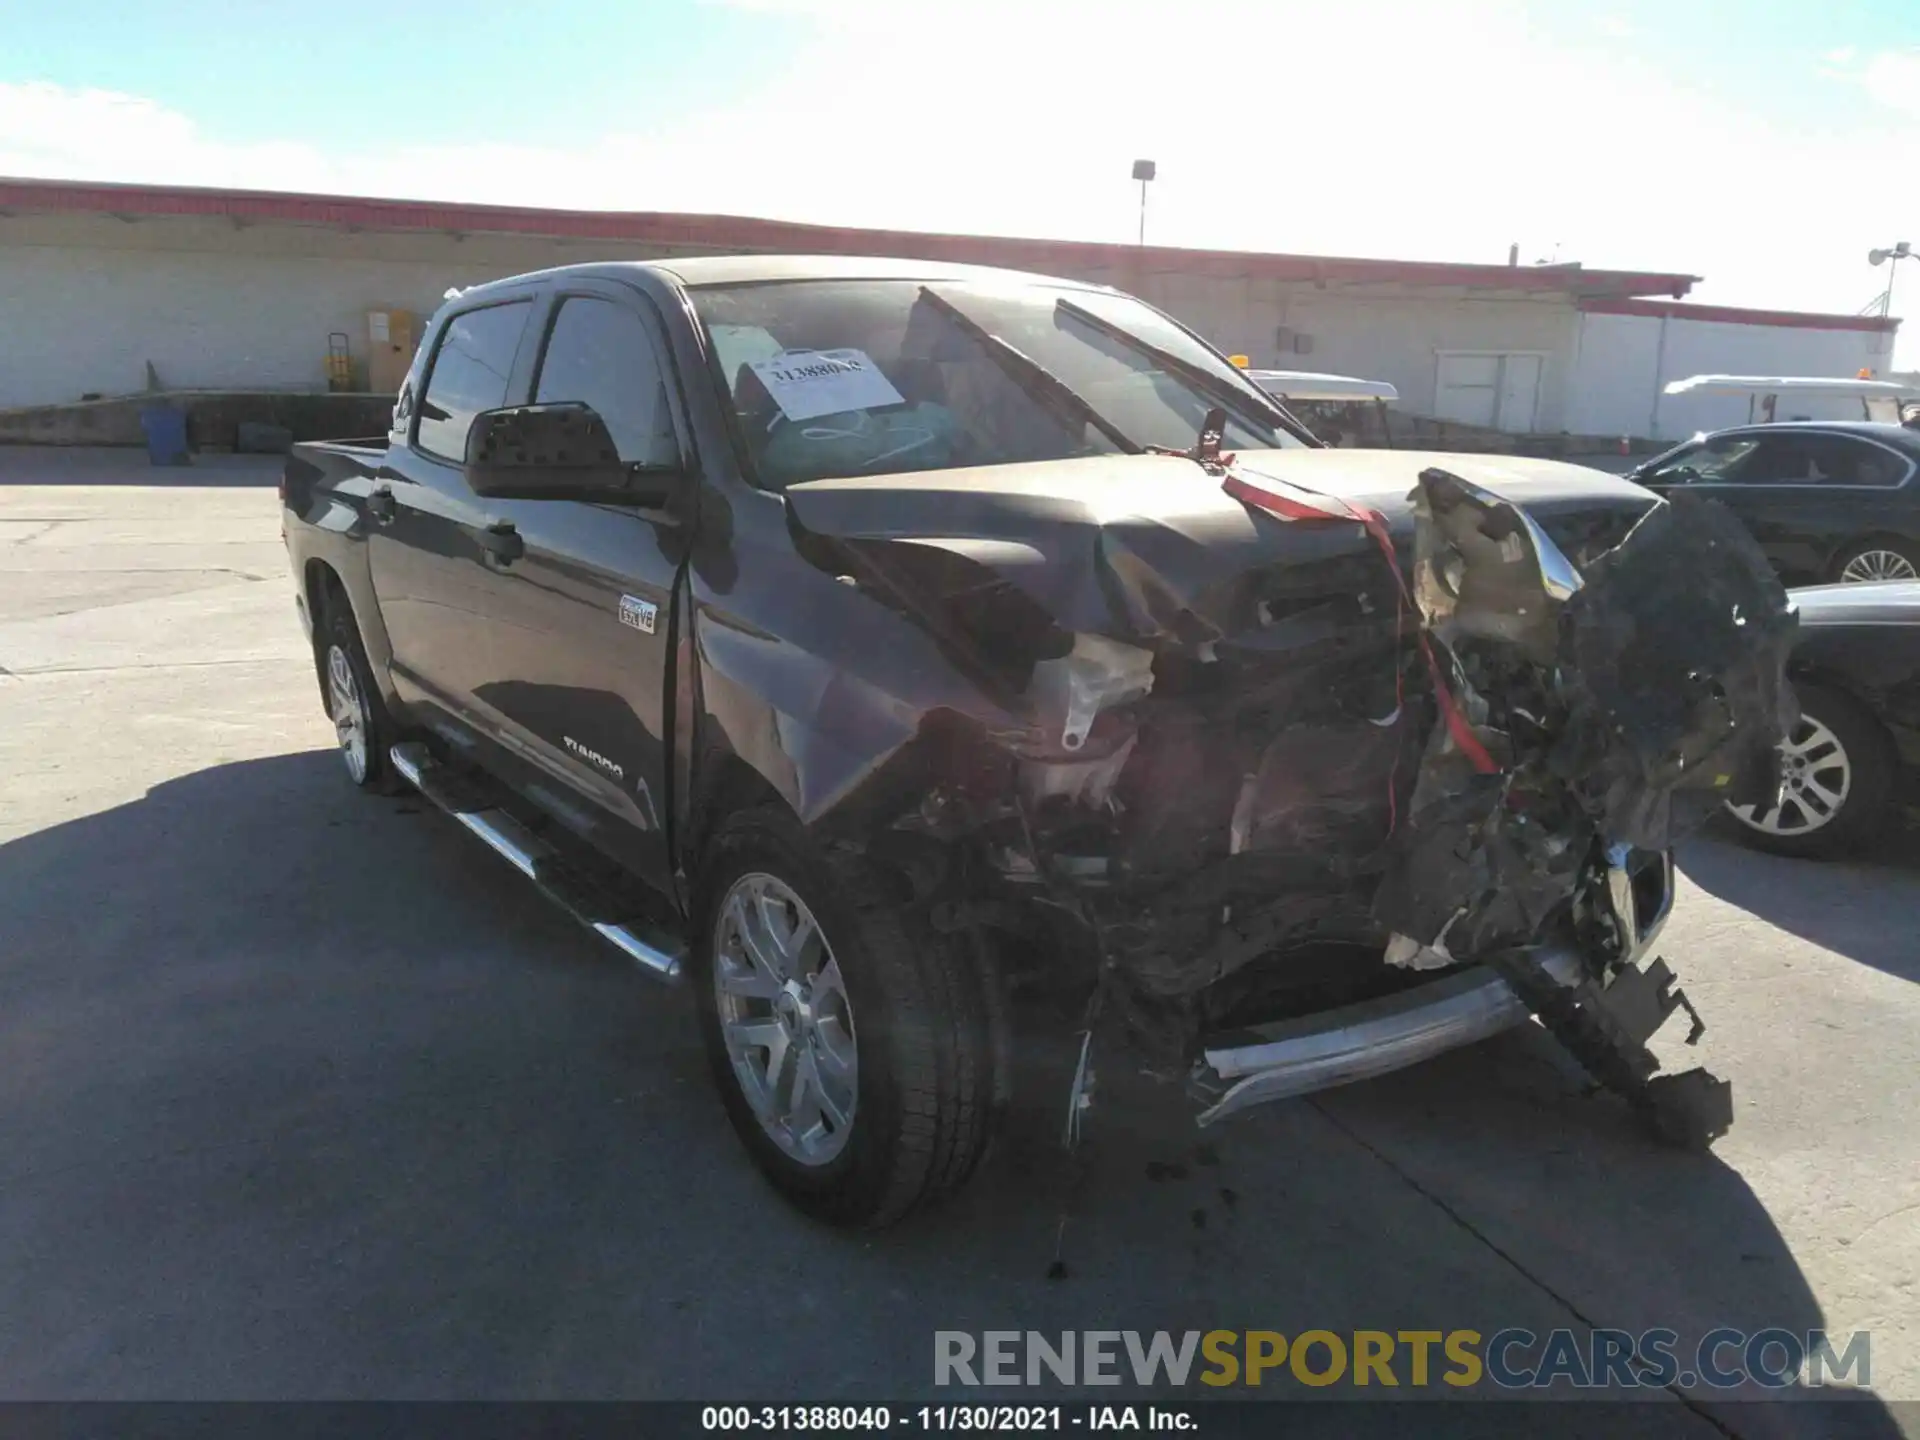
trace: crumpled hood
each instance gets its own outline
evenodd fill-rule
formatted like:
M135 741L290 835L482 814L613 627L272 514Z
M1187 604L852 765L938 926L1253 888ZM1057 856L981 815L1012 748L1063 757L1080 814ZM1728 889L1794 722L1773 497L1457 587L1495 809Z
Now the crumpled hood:
M1282 562L1292 568L1366 553L1373 544L1358 524L1289 522L1227 495L1219 478L1185 457L1142 455L813 481L792 485L784 492L794 520L806 531L844 541L890 541L939 549L966 557L1018 586L1066 628L1133 641L1177 637L1192 640L1233 634L1249 624L1250 577ZM1650 493L1626 481L1578 466L1542 459L1387 451L1303 449L1240 453L1235 469L1251 478L1272 480L1377 509L1400 540L1410 544L1415 530L1410 496L1422 470L1433 463L1522 506L1551 531L1559 518L1616 517L1621 530L1657 501Z

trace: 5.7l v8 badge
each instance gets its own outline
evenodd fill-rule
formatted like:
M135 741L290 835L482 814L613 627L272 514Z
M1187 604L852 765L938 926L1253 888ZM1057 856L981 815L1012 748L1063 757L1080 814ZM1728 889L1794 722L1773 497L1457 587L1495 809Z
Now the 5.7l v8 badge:
M657 608L655 604L630 595L622 595L618 614L621 623L647 634L655 634Z

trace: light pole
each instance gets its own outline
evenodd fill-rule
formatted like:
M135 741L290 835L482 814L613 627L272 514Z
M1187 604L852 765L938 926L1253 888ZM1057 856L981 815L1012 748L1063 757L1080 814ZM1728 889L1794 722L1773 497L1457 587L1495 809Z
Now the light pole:
M1875 248L1869 252L1869 263L1876 267L1886 262L1890 266L1888 283L1882 297L1880 314L1883 319L1890 316L1892 298L1898 263L1914 256L1910 243L1903 241L1888 249Z
M1156 163L1148 158L1134 161L1132 169L1132 178L1140 184L1139 243L1143 247L1146 217L1147 186L1156 176Z

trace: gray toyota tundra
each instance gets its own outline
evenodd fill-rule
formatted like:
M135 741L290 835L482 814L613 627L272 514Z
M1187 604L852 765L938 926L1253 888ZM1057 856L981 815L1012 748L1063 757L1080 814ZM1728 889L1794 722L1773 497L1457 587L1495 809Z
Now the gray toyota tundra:
M558 268L453 293L429 326L383 440L297 445L282 481L286 541L322 694L352 783L376 792L417 789L653 978L689 982L724 1107L753 1160L792 1203L835 1224L881 1226L956 1188L976 1169L1012 1094L1014 1003L1048 995L1075 1079L1057 1099L1077 1136L1096 1063L1136 1064L1188 1088L1204 1125L1252 1104L1376 1075L1534 1018L1667 1141L1703 1146L1731 1122L1729 1088L1700 1068L1664 1073L1647 1042L1676 1009L1702 1025L1652 946L1673 900L1671 836L1727 799L1763 791L1793 705L1781 675L1796 620L1764 557L1724 510L1556 461L1328 449L1214 349L1140 300L1080 282L917 262L845 258L713 257Z

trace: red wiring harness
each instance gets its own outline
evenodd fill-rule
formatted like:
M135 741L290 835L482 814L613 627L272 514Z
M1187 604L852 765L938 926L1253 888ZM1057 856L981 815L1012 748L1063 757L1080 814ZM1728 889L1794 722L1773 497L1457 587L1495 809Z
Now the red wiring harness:
M1382 554L1396 585L1396 636L1403 632L1405 610L1413 601L1397 557L1385 518L1375 509L1284 482L1287 492L1254 481L1233 469L1233 456L1220 456L1225 494L1290 522L1358 522L1374 540ZM1432 682L1437 702L1453 742L1480 774L1494 774L1500 769L1476 735L1449 686L1424 629L1417 632L1418 643ZM1396 700L1402 698L1396 676Z

